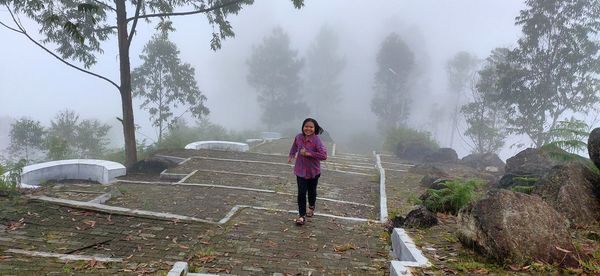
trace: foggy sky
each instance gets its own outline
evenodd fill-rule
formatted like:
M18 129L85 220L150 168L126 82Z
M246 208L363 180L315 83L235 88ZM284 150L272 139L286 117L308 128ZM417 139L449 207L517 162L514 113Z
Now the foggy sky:
M429 0L410 1L306 0L303 8L297 11L289 0L256 0L254 5L245 7L240 13L229 18L236 35L223 41L221 50L215 52L210 49L211 28L203 15L173 18L177 31L169 36L179 47L182 61L191 64L196 70L196 78L199 87L208 98L207 105L211 109L210 120L231 129L261 128L260 110L256 102L256 92L246 83L247 61L254 45L258 45L278 25L290 36L292 47L302 58L322 25L327 24L337 31L340 39L340 55L346 58L346 66L340 80L344 99L340 108L339 120L321 123L327 128L336 130L338 137L358 130L375 131L375 117L370 110L375 60L381 42L392 30L405 37L416 33L421 41L406 41L409 46L419 47L418 51L423 54L423 67L428 69L429 88L434 99L444 99L446 92L445 64L457 51L467 51L485 59L493 48L515 46L521 29L514 25L514 18L524 6L523 1L509 0ZM117 127L115 117L121 117L121 105L118 91L106 82L67 67L18 34L0 27L2 61L0 69L0 116L20 117L25 116L38 120L47 126L55 113L68 107L81 115L81 118L96 118ZM118 84L118 66L116 42L110 41L102 45L105 53L91 70L109 77ZM133 41L130 54L132 69L140 65L139 54L153 32L154 25L141 23L138 27L139 32ZM152 138L156 136L144 111L137 110L139 100L134 102L136 123L143 127L141 131ZM6 9L0 7L0 20L10 23ZM26 24L30 33L37 33L35 26ZM118 139L122 139L121 129L113 129ZM465 149L456 148L460 156L466 155Z

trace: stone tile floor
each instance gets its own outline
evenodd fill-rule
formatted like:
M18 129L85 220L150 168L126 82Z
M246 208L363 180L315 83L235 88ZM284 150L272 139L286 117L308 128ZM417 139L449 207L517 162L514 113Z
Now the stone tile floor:
M378 183L375 169L369 169L369 157L342 156L329 158L323 165L324 170L319 185L318 213L340 217L314 216L302 228L294 225L295 214L286 210L295 210L295 181L286 156L201 150L182 150L161 153L185 158L195 157L167 172L190 173L196 170L183 184L205 184L226 186L171 185L153 176L131 175L120 178L129 182L118 182L109 187L122 193L104 204L183 215L209 220L215 223L190 222L116 214L79 208L66 207L21 196L17 199L0 198L0 275L54 274L63 275L87 273L96 274L165 274L175 261L189 261L192 271L238 275L293 274L332 275L388 275L388 247L382 224L372 222L359 222L343 218L348 217L375 220L379 217L378 202ZM83 186L51 187L36 192L52 197L86 201L108 188ZM95 260L66 261L51 257L33 257L13 252L8 249L76 255L107 257L122 260L117 262L102 262ZM236 205L248 205L273 209L268 211L242 207L227 223L217 224ZM267 191L254 191L240 188L258 189Z

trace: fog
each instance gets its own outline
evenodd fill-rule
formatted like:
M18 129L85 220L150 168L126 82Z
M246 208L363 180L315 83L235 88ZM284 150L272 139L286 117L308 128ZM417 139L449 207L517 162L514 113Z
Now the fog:
M459 51L466 51L484 59L495 47L513 47L520 35L520 28L514 25L514 18L524 6L523 1L504 0L408 1L306 0L303 9L296 10L290 1L276 0L259 0L253 5L244 7L240 13L229 18L236 36L222 41L222 49L215 51L210 50L211 28L203 15L173 18L176 30L169 38L179 46L181 60L192 65L196 71L196 79L201 90L208 99L206 103L210 110L209 120L230 129L266 129L260 118L261 114L255 90L247 84L247 61L253 50L278 25L290 36L292 49L297 50L299 57L303 57L321 27L326 24L336 31L340 40L340 55L346 59L346 65L339 79L343 98L337 113L320 122L336 140L348 141L355 132L376 133L376 116L371 112L370 103L373 93L373 77L376 70L375 60L382 41L391 32L397 32L414 51L419 69L425 77L420 88L420 97L415 100L409 126L425 130L429 121L443 118L431 117L433 105L443 106L449 98L445 68L446 62ZM122 144L122 135L116 117L121 117L121 103L118 91L106 82L69 68L18 34L0 27L2 60L0 70L0 117L30 117L47 125L57 112L68 107L84 118L95 118L114 126L112 130L116 145ZM92 70L108 77L118 83L118 59L114 40L104 44L104 53ZM140 65L139 54L153 32L153 26L140 22L139 31L131 46L132 69ZM146 112L138 109L139 101L135 101L135 121L141 128L137 138L156 139L156 132L151 126ZM449 146L449 127L445 126L432 133L442 146ZM460 139L455 139L454 147L460 156L468 155L468 149ZM5 8L0 8L0 21L11 22ZM515 153L516 149L504 149L500 155L503 159ZM22 18L30 33L36 34L35 26ZM300 128L300 121L294 127Z

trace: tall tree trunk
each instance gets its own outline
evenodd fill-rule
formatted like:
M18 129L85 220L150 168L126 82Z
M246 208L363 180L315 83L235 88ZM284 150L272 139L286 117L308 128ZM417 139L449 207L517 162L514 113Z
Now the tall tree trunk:
M120 91L122 104L124 141L125 145L125 166L129 168L132 165L137 162L137 158L134 117L132 105L131 82L131 77L129 53L128 32L126 18L126 5L125 0L116 0L118 39L120 70Z

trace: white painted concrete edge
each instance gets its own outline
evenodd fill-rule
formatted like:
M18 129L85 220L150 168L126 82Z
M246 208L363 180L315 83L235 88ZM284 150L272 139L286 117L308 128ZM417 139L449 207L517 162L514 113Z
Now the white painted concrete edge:
M427 267L431 265L428 260L424 257L422 253L416 246L403 228L394 228L391 239L392 239L392 246L394 255L398 260L392 260L390 264L390 275L413 275L407 267ZM383 168L381 160L381 155L373 151L376 166L379 171L380 177L380 185L381 223L386 223L388 219L387 212L387 199L385 189L385 171ZM394 170L398 172L403 170Z
M246 143L235 142L229 141L217 141L213 140L211 141L199 141L190 143L185 146L185 149L206 149L217 150L236 151L245 152L249 151L249 145Z
M220 225L226 223L240 210L244 208L249 208L259 210L263 210L279 212L297 213L297 210L288 210L246 205L237 205L232 208L225 217L217 222L204 219L169 213L161 212L157 212L113 206L103 204L79 201L49 197L47 196L28 196L29 198L38 200L45 201L76 208L87 208L94 210L125 215L133 214L134 215L139 215L161 219L170 219L175 220L197 222ZM314 216L319 216L359 222L367 222L378 223L380 222L364 218L350 217L345 217L315 212Z
M400 263L401 264L408 267L427 267L432 266L428 260L417 247L412 239L408 235L404 229L400 228L394 228L392 235L392 247L394 251L394 254Z
M408 275L412 275L412 274L408 268L404 266L398 261L392 260L390 263L390 274L391 276Z
M123 180L119 180L116 182L127 183L141 184L158 185L169 185L192 186L218 188L238 190L242 190L258 192L273 193L283 195L296 196L296 194L274 191L275 190L260 189L244 187L223 185L213 184L191 183L169 182L157 182L143 181ZM367 207L374 208L375 206L368 204L348 201L329 198L318 197L316 198L320 200L341 203Z
M385 187L385 171L382 166L380 156L374 150L373 153L375 160L375 165L378 170L379 174L380 182L380 222L382 223L386 223L388 219L387 199Z
M123 262L123 258L113 258L101 256L78 255L70 254L63 254L46 252L36 251L32 251L17 249L9 249L4 252L10 253L19 254L30 256L43 257L51 257L58 258L62 260L83 260L87 261L94 260L102 262Z

